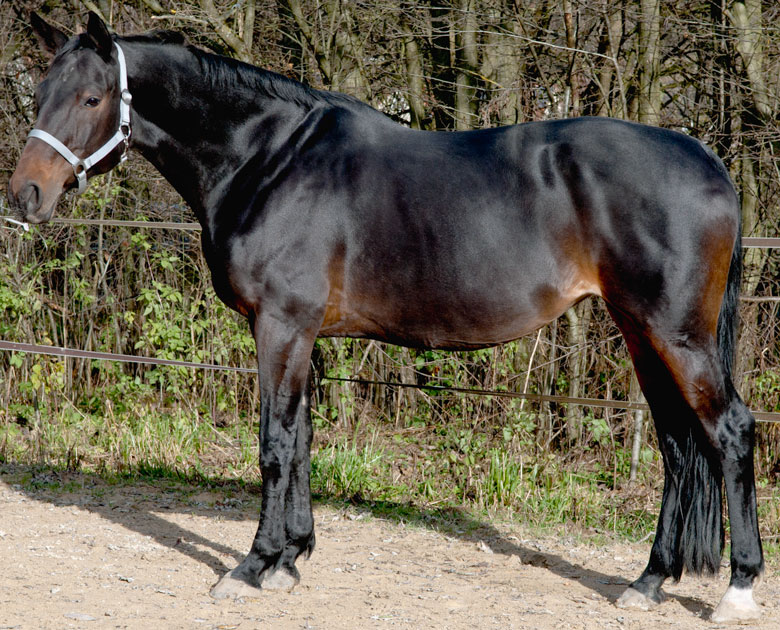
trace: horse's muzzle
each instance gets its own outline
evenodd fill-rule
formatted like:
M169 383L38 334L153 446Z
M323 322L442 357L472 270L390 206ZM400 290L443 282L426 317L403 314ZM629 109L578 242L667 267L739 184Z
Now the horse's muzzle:
M42 223L51 219L56 205L69 179L74 180L71 167L43 143L38 146L32 146L28 143L14 173L9 180L7 197L11 211L19 218L29 223Z
M47 221L51 218L55 204L51 204L47 208L43 208L43 194L39 185L33 182L25 182L18 191L14 191L14 189L9 182L8 195L9 206L13 214L18 218L30 223L42 223Z

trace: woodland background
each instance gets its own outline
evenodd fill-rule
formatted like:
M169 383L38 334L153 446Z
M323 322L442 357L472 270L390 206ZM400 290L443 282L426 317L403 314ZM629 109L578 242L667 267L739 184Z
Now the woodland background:
M46 65L28 28L32 8L70 34L80 31L89 9L98 12L120 34L168 27L185 33L191 43L265 67L318 88L349 92L412 128L446 131L586 115L624 118L683 131L708 143L726 163L741 197L745 236L780 236L780 4L765 0L671 2L667 0L238 0L138 0L129 2L45 0L0 2L0 190L5 188L34 120L33 90ZM422 500L516 506L540 494L524 487L569 487L579 479L612 492L630 478L660 480L649 413L328 380L333 377L635 401L642 400L622 338L599 301L589 298L534 335L495 349L455 354L411 350L368 341L320 340L314 353L316 446L315 473L332 472L321 487L351 496L380 496L391 484ZM196 232L50 224L28 233L0 228L0 339L252 367L255 347L244 322L215 299ZM0 357L0 460L46 461L68 466L150 472L167 466L183 474L256 475L257 388L251 375L2 353ZM746 249L736 378L741 392L753 410L780 411L779 258L776 249ZM82 198L65 197L57 213L65 217L193 221L190 211L154 169L135 154L124 167L94 181ZM758 472L762 487L772 487L780 474L780 424L759 425ZM568 501L561 514L577 520L586 504ZM349 459L375 476L350 477Z

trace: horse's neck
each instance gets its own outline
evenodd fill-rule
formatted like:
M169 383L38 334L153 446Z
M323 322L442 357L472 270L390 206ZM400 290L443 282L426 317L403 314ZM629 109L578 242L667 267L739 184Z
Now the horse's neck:
M136 44L129 58L128 70L133 100L133 145L157 168L194 210L205 227L234 175L249 159L263 152L272 153L276 138L284 135L287 129L306 114L300 107L256 94L248 96L246 91L238 90L234 93L207 84L193 55L178 47Z

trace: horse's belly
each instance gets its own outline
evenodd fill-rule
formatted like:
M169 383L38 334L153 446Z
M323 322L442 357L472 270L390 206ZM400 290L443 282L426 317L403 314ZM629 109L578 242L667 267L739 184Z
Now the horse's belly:
M499 286L481 287L470 292L410 291L393 296L380 291L348 296L341 295L329 302L324 321L320 331L321 336L365 337L413 347L449 349L466 349L492 346L509 341L530 333L557 317L573 304L585 296L599 293L598 286L588 282L567 283L561 286L546 283L524 288L521 280L511 289Z

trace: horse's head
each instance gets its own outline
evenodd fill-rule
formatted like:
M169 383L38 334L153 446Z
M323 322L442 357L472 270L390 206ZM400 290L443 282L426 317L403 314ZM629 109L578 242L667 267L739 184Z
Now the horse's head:
M27 222L38 223L48 221L61 194L70 187L83 190L87 176L108 171L120 161L126 152L129 136L129 92L125 91L125 104L120 107L123 89L120 83L124 62L118 62L123 53L114 43L106 25L94 13L90 13L87 31L71 39L35 14L31 16L33 29L43 49L52 59L49 69L36 90L37 120L9 184L8 197L11 208Z

